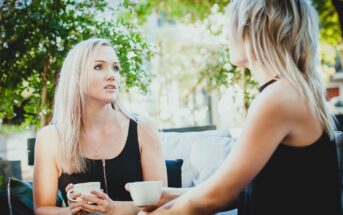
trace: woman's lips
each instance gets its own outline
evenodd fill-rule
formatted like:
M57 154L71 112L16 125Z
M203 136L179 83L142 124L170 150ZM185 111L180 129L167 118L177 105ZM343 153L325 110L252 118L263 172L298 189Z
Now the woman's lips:
M116 89L115 85L109 84L110 85L106 85L105 88L106 89L114 89L112 90Z

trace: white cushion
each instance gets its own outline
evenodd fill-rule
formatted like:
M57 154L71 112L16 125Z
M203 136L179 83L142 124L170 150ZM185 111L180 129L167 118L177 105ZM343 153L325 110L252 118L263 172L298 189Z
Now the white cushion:
M211 176L219 167L223 162L227 156L231 147L233 139L229 135L228 133L214 133L210 135L205 134L200 136L192 146L190 156L190 160L192 168L193 176L193 181L192 185L197 185L205 180Z
M163 133L162 131L161 136L162 151L165 159L183 159L182 172L182 187L190 187L192 186L192 182L193 174L191 168L191 166L189 156L192 144L193 144L194 140L194 136L189 133L181 133L173 132Z
M234 141L227 130L212 130L214 131L191 132L180 133L176 132L161 132L161 140L163 155L165 159L183 159L184 162L182 168L182 187L190 187L198 184L208 178L220 165L228 154L232 142Z

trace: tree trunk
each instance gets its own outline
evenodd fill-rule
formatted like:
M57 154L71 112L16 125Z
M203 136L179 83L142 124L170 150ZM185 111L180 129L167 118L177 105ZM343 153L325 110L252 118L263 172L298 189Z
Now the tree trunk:
M46 57L45 61L44 61L42 77L42 85L43 85L41 93L41 127L45 126L47 123L47 118L46 116L47 112L46 107L48 90L47 87L47 75L50 65L50 61L49 57Z

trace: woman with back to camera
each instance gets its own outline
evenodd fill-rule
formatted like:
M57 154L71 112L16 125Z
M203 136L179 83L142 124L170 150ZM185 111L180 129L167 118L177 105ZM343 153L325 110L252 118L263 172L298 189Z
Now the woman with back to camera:
M68 54L62 67L56 92L52 123L39 131L36 142L35 155L34 182L33 180L35 210L35 214L78 214L84 212L100 212L104 214L137 214L138 210L131 201L130 193L125 190L124 186L127 182L147 180L161 180L165 186L167 181L165 165L163 160L157 131L150 121L142 117L126 113L119 104L119 89L121 81L119 63L115 52L108 41L104 39L91 39L78 43ZM104 192L98 191L93 192L94 196L83 196L84 201L74 203L67 198L66 193L73 188L73 184L93 181L99 181ZM69 208L56 208L56 199L58 188L62 191L65 201L69 203ZM73 193L70 197L74 199L80 197L79 193ZM92 201L95 205L87 204Z
M260 92L249 109L244 127L240 136L224 163L211 178L192 190L148 214L212 214L223 209L237 201L238 215L340 215L340 193L337 157L335 145L332 141L334 129L334 123L325 98L325 88L321 79L321 72L318 48L318 21L316 12L309 0L232 0L228 6L230 58L232 63L240 67L249 68L260 85Z

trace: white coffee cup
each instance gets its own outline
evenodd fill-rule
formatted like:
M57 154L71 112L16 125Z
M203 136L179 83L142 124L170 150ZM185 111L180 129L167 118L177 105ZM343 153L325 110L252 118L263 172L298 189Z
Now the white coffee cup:
M82 199L83 198L79 197L75 199L72 199L70 195L72 193L81 193L81 195L94 195L90 193L92 192L90 191L96 190L100 191L101 189L101 187L100 182L85 182L87 183L82 183L74 184L74 187L70 190L67 192L67 196L70 201L77 202L82 201Z
M138 206L146 206L156 204L159 200L161 196L162 192L162 181L143 181L139 182L136 182L128 183L129 188L131 197L132 197L134 203Z

